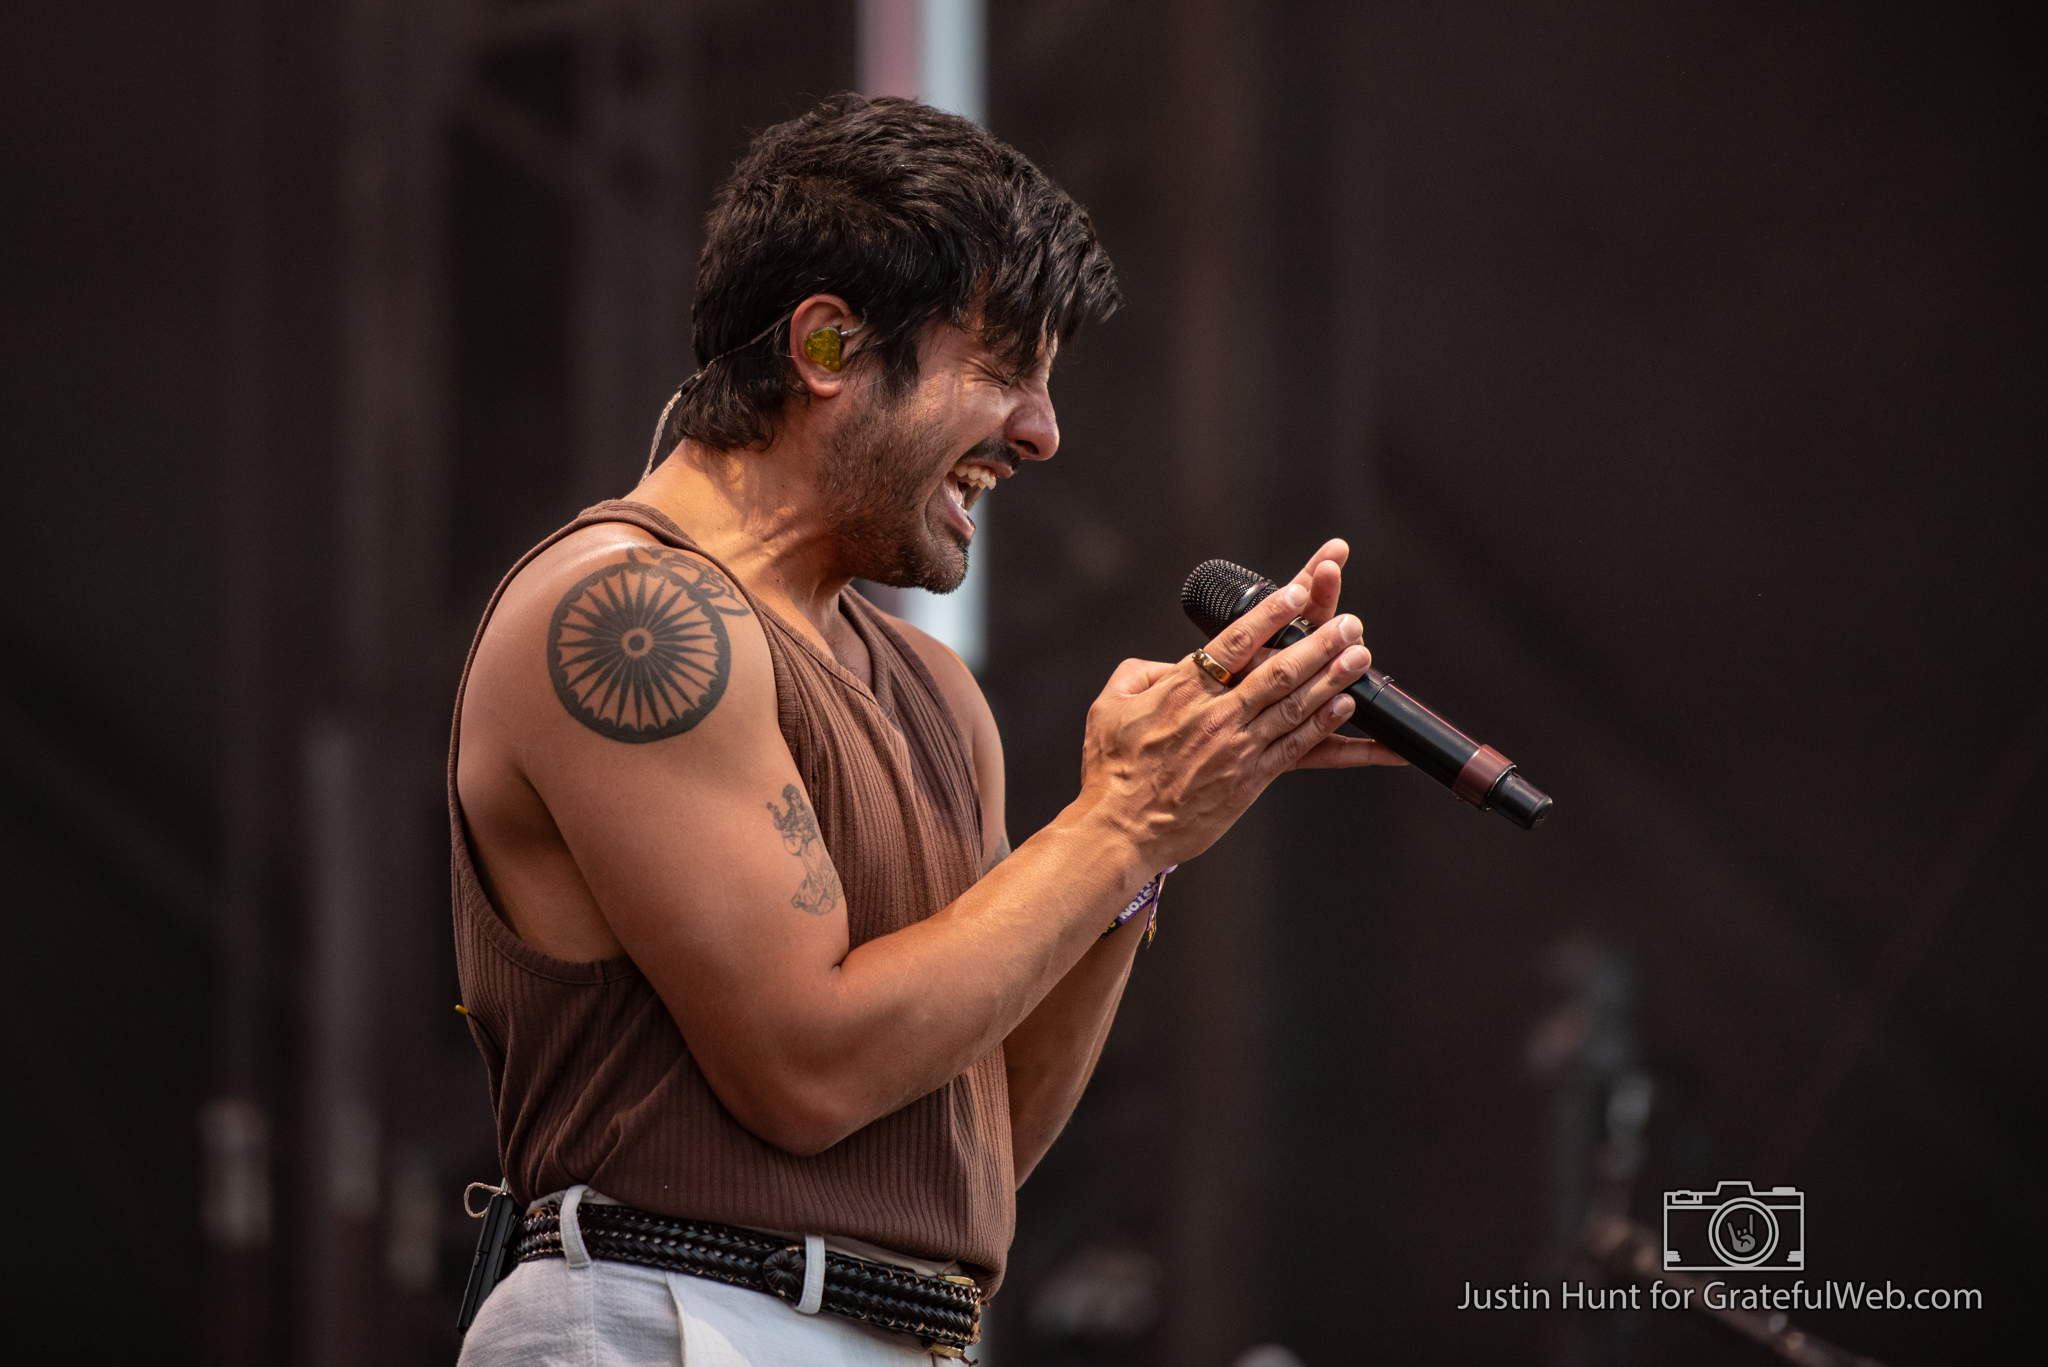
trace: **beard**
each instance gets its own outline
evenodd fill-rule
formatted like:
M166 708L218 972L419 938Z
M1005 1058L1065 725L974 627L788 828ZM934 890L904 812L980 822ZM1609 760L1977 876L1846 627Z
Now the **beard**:
M950 593L965 579L969 546L947 521L932 526L931 507L938 481L964 453L951 453L938 421L912 419L896 404L871 392L860 411L835 433L820 481L826 504L826 521L839 541L846 571L859 578L887 586ZM1009 459L1008 445L997 438L1004 459Z

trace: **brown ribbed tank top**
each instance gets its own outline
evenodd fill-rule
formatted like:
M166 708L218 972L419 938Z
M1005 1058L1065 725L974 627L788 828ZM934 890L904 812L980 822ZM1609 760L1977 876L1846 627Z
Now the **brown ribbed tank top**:
M463 999L486 1062L504 1173L522 1202L581 1182L619 1201L658 1213L785 1232L846 1236L925 1259L958 1261L989 1289L1000 1280L1014 1225L1014 1186L1006 1079L1000 1047L942 1087L808 1159L777 1149L739 1125L709 1088L671 1014L630 958L576 964L541 953L520 939L492 906L477 876L456 788L456 740L449 761L455 943ZM840 602L873 661L871 689L761 603L727 570L762 624L773 665L779 721L842 883L854 946L919 921L957 899L981 874L981 808L970 759L951 709L916 653L863 598L848 591ZM537 554L577 529L606 522L631 524L677 549L705 555L671 520L646 505L616 501L593 506L521 559L492 596L477 641L508 584Z

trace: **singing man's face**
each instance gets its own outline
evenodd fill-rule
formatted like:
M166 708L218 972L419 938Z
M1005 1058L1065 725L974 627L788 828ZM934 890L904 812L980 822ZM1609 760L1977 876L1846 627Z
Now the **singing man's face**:
M828 514L851 574L879 583L949 593L963 581L975 525L970 514L980 497L1024 461L1049 459L1058 448L1058 427L1048 389L1053 344L1032 371L1010 375L971 332L939 323L928 330L921 344L919 378L912 391L894 400L884 397L878 372L855 370L845 396L855 405L832 435L821 478Z

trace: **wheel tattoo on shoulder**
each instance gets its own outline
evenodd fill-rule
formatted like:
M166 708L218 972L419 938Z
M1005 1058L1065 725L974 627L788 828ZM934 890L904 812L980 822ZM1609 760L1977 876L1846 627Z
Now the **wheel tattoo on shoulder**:
M622 561L589 574L566 593L553 612L548 637L548 662L554 689L571 716L598 734L630 744L656 741L686 733L708 716L721 699L730 675L731 647L723 618L748 614L744 600L714 568L664 548L633 548Z

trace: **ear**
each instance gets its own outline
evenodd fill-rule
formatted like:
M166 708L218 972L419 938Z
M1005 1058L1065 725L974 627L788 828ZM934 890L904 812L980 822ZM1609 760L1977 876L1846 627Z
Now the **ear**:
M792 313L787 342L790 358L802 382L815 398L835 397L845 385L844 369L853 348L852 335L858 330L860 323L844 300L837 296L821 294L804 299Z

